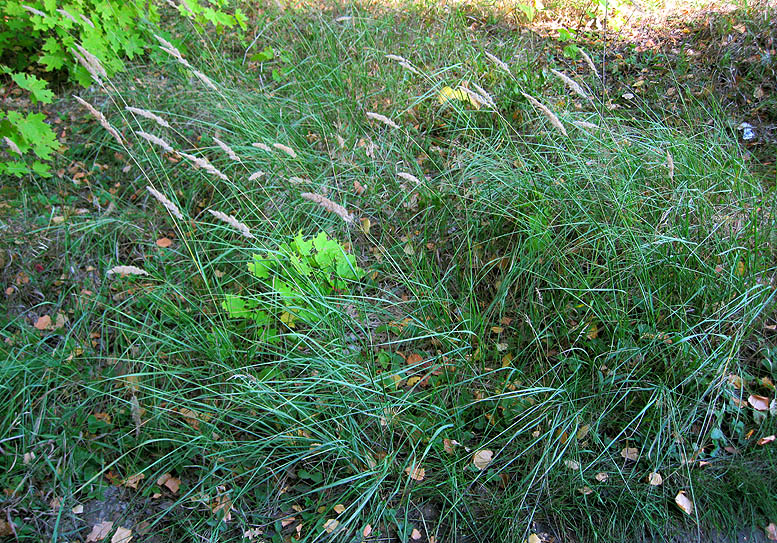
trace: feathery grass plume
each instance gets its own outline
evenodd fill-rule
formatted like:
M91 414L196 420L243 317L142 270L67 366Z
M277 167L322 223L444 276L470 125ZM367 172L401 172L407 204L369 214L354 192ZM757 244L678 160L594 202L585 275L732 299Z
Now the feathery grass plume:
M669 177L671 181L674 181L674 175L675 167L673 157L669 151L668 149L666 154L667 160L667 165L668 169Z
M580 49L578 49L581 54L581 55L589 67L597 78L601 78L596 67L594 63L590 57L584 50Z
M138 267L129 265L121 266L123 265L115 266L107 271L107 275L119 274L120 275L150 275L146 271Z
M267 152L272 152L272 149L267 145L263 143L252 143L251 145L254 147L258 148Z
M210 163L207 158L201 157L197 157L193 155L181 152L180 154L191 161L197 166L202 168L211 174L216 176L223 180L227 181L229 180L227 176L221 172Z
M163 148L167 152L174 153L175 151L165 140L152 134L147 133L143 131L137 131L136 134L146 140L150 142Z
M234 151L234 150L225 143L219 139L215 137L213 137L214 142L228 155L231 160L238 162L242 162L238 155Z
M75 45L81 56L81 59L85 62L84 67L91 73L89 74L96 73L102 77L107 78L107 73L98 57L94 55L87 50L80 44Z
M399 65L414 74L418 75L419 71L413 66L409 63L405 62L400 62Z
M78 20L74 18L72 14L70 14L67 10L59 8L56 11L71 21L76 24L79 24Z
M495 65L509 74L511 74L510 70L508 65L494 55L488 52L485 52L486 57L494 63Z
M142 109L130 106L126 106L125 109L130 112L139 116L155 121L158 125L162 127L169 128L170 125L163 119L157 115L149 111Z
M410 181L420 186L421 182L418 178L411 174L406 172L399 172L398 171L397 176L405 180Z
M351 16L340 16L333 20L336 22L347 22L352 20L354 18Z
M250 175L248 179L250 181L254 181L260 178L265 175L264 171L259 170Z
M290 176L288 179L289 182L295 185L297 185L304 184L308 182L306 179L296 176Z
M91 113L98 121L101 125L120 145L124 145L122 138L117 130L111 125L103 114L97 110L89 103L79 97L74 95L73 97Z
M475 88L484 101L484 104L492 108L496 108L496 105L491 95L476 83L473 82L472 84Z
M405 58L401 56L392 54L388 54L384 56L386 58L400 63L404 62L409 64L409 61Z
M566 130L563 125L555 114L551 110L536 99L530 95L526 93L521 91L521 94L535 107L541 110L550 121L553 126L557 128L564 136L568 135Z
M573 121L572 124L580 128L585 128L595 130L601 130L601 127L595 124L585 121Z
M92 28L95 28L94 23L88 18L84 15L83 14L79 14L79 17L87 24Z
M325 209L339 216L347 223L352 223L354 220L354 216L347 211L345 207L335 203L329 199L322 195L313 193L301 193L302 198L315 202Z
M577 94L589 101L593 100L578 83L563 73L554 69L551 69L551 72L563 81L565 84L567 86Z
M175 204L171 201L163 194L152 187L147 185L147 189L155 199L163 205L172 215L180 220L184 220L184 217L180 211Z
M22 5L22 8L29 12L33 14L44 18L48 16L47 14L37 9L27 5Z
M153 35L161 45L161 49L169 54L177 60L178 62L186 67L191 69L191 66L188 62L182 55L180 51L172 44L160 36L156 34Z
M273 147L282 151L287 154L293 158L297 158L297 155L295 151L291 148L287 146L280 143L272 143Z
M208 87L214 90L218 90L214 83L204 74L197 70L192 68L192 73L204 83Z
M8 137L3 137L3 139L8 147L14 152L18 154L18 155L22 155L23 154L15 142Z
M225 214L225 213L209 209L209 213L218 219L228 224L238 231L244 236L251 239L255 239L255 236L251 233L249 228L243 223L237 220L234 216Z
M390 127L395 128L401 128L394 121L387 117L383 115L377 113L371 112L366 112L366 116L371 119L378 121Z

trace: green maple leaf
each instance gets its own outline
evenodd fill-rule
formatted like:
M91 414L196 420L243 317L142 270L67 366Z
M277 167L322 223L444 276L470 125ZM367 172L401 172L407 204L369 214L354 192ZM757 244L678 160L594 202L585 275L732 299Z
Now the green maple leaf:
M21 88L30 92L32 101L34 103L40 102L47 103L51 103L55 94L47 89L47 85L46 81L40 79L30 74L22 73L15 73L11 75L12 80Z

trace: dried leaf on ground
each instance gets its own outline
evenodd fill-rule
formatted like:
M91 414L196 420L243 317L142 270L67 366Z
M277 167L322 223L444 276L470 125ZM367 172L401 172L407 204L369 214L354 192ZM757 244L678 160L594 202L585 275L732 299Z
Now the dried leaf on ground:
M769 435L771 436L764 437L758 440L757 444L762 446L772 442L775 441L776 437L775 435Z
M170 490L173 494L177 494L180 487L181 482L179 478L173 477L171 473L167 473L161 476L160 476L156 483L160 486L164 486Z
M565 460L564 463L566 467L572 470L579 470L580 466L579 462L578 462L574 460Z
M343 504L336 504L333 509L336 513L340 514L344 512L346 508L345 507Z
M679 491L675 498L675 502L680 509L687 514L690 515L693 513L694 507L693 503L684 491Z
M161 248L167 248L171 246L173 241L169 238L167 237L163 237L156 240L156 245Z
M418 529L414 528L413 529L411 533L411 539L414 540L420 540L422 536L421 532Z
M765 527L765 531L768 539L773 541L777 541L777 525L773 522L771 523Z
M122 485L137 490L139 484L141 480L145 478L145 473L139 473L129 477L121 482Z
M335 519L327 519L327 520L324 525L324 529L325 529L327 533L331 533L335 531L339 525L339 521Z
M98 524L94 525L91 531L87 536L85 542L88 543L95 543L103 539L108 536L111 531L113 527L113 522L106 521Z
M609 479L609 475L607 473L601 472L596 474L595 479L599 482L605 482Z
M34 324L34 327L39 330L46 330L51 328L52 322L51 317L47 315L42 315L44 316L39 317Z
M418 481L422 481L425 477L425 468L419 467L414 465L412 466L408 466L405 470L411 479Z
M747 400L750 405L755 409L759 411L767 411L769 408L769 399L766 397L758 395L750 395Z
M493 457L493 452L489 450L481 450L476 452L473 456L473 463L477 469L482 470L486 469L491 462Z
M639 452L637 448L630 447L626 447L621 451L620 455L625 459L633 461L637 461L639 457Z
M122 527L118 527L115 533L111 539L111 543L129 543L133 540L132 530L127 528Z
M653 486L658 486L662 485L663 481L663 479L659 472L651 472L648 477L648 483Z

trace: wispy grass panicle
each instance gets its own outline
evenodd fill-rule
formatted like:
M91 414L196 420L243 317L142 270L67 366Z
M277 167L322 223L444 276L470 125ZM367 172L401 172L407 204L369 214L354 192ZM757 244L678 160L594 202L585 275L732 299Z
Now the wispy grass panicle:
M271 147L263 143L259 142L255 143L250 144L256 148L263 150L267 152L272 152L272 151Z
M174 148L163 139L159 137L144 131L136 131L135 133L142 138L160 147L167 152L172 153L176 152Z
M280 143L273 143L273 147L274 147L279 150L280 150L288 155L293 158L297 158L297 153L290 147ZM260 144L254 144L258 146Z
M593 61L587 53L583 49L578 49L582 56L584 60L596 77L600 79L601 77Z
M494 101L492 96L485 90L476 83L473 82L472 84L481 98L485 105L492 108L496 108L496 104Z
M3 139L10 150L14 152L19 155L22 155L22 152L16 143L8 137L6 135Z
M565 83L564 84L568 87L574 92L588 101L592 101L592 99L585 91L582 86L562 72L552 69L550 71Z
M58 8L56 11L61 15L68 19L74 23L76 24L80 24L78 20L71 14L66 10L62 8Z
M398 171L397 176L407 181L410 181L417 185L421 185L421 181L415 176L409 173L405 172L399 172Z
M86 68L89 73L99 80L100 77L107 78L107 72L99 59L80 44L76 44L75 46L78 51L79 55L77 58L82 65Z
M311 193L305 192L307 193L300 193L302 198L315 202L328 211L337 215L349 224L354 222L354 216L348 212L346 208L319 194Z
M103 128L116 140L119 145L124 145L123 139L116 128L115 128L110 124L105 116L88 102L79 97L74 95L74 98L92 114Z
M170 127L169 123L159 116L147 110L130 106L126 106L125 109L131 113L154 121L160 126L166 128Z
M107 271L107 275L110 276L115 274L120 275L140 275L145 276L150 275L146 271L138 267L130 265L118 265L113 267Z
M393 128L401 128L392 120L384 115L373 112L366 112L366 116L371 119L375 120Z
M251 232L248 226L238 220L234 216L215 210L209 209L208 212L218 219L226 223L242 234L244 236L251 239L255 239L255 236Z
M507 64L497 57L489 52L485 52L486 57L494 63L498 67L504 71L508 74L511 74L510 68Z
M193 68L192 69L192 73L205 85L213 90L219 90L210 78L209 78L203 73Z
M236 162L241 162L240 158L234 151L230 146L221 140L214 136L213 139L216 144L229 156L229 158Z
M249 176L248 180L250 181L254 181L264 176L266 172L259 170Z
M559 130L564 136L568 136L566 129L555 114L546 106L530 95L524 92L520 92L532 105L538 109L550 120L551 124Z
M177 206L163 194L152 187L147 185L147 189L156 200L160 203L175 217L180 220L184 220L184 217Z
M229 178L214 166L210 162L207 158L203 157L198 157L187 153L181 152L180 154L189 160L197 166L203 169L209 173L225 181L229 181Z

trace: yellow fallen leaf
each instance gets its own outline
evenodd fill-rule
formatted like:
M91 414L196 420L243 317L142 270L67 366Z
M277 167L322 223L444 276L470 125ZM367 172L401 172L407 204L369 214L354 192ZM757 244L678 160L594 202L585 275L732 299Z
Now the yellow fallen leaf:
M473 456L473 463L477 469L482 470L486 469L491 462L493 457L493 452L489 450L481 450L476 452Z
M662 485L663 481L663 479L659 472L651 472L648 477L648 483L653 486L658 486Z
M345 506L341 504L336 504L333 509L336 513L340 514L344 512L346 508L345 507Z
M331 533L335 531L340 523L335 519L327 519L327 520L324 525L324 529L325 529L327 533Z
M528 539L528 543L543 543L542 540L536 533L533 533L529 535Z
M371 222L369 218L361 218L360 220L361 228L362 232L366 235L369 235L372 223Z
M588 434L590 430L590 425L586 424L586 425L580 427L577 432L575 437L579 440L583 440Z
M679 491L675 498L675 502L682 511L689 515L693 514L694 507L693 503L690 498L686 495L685 491Z

